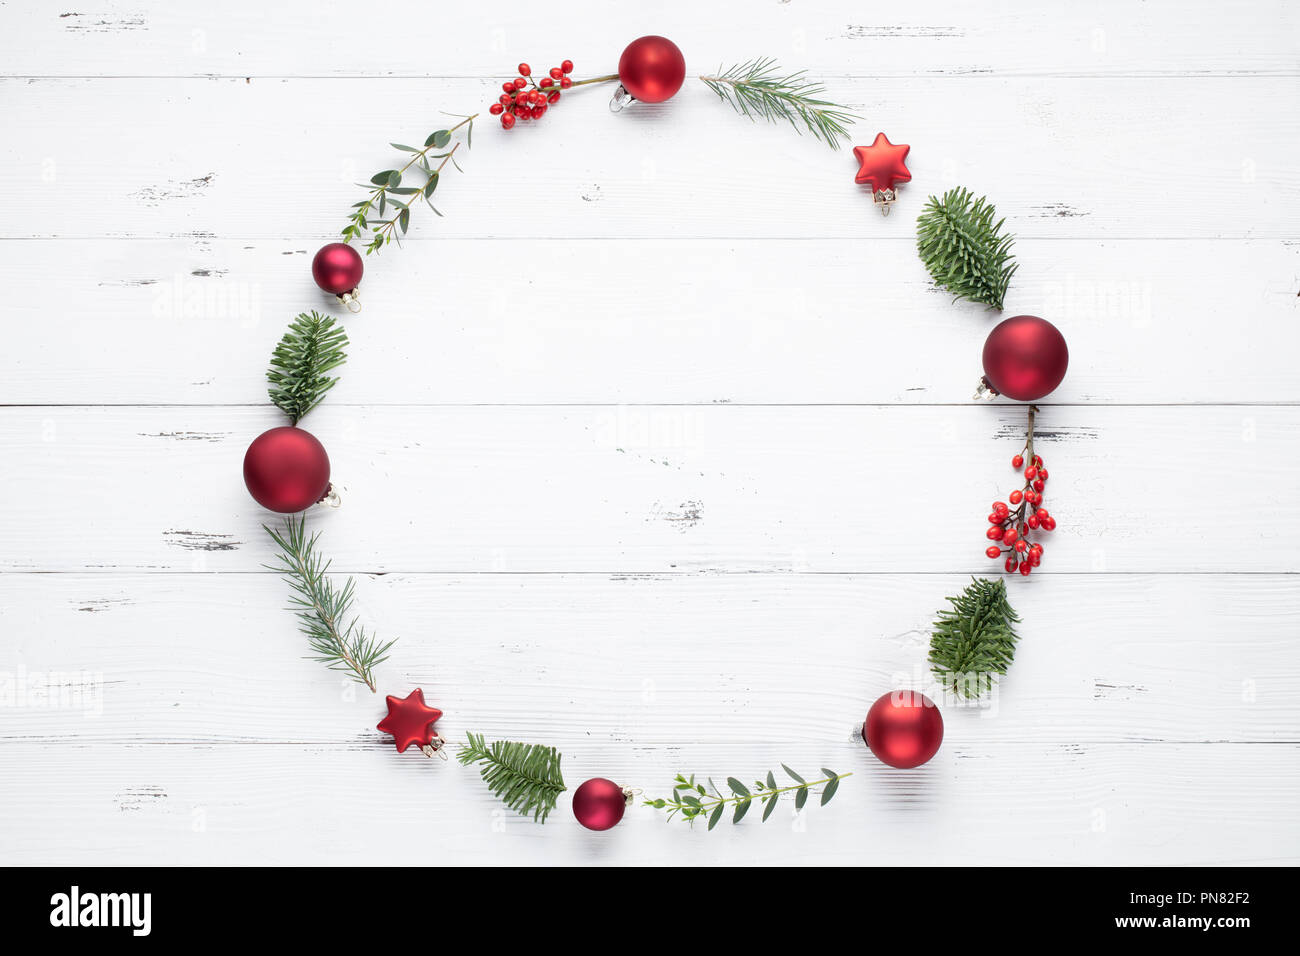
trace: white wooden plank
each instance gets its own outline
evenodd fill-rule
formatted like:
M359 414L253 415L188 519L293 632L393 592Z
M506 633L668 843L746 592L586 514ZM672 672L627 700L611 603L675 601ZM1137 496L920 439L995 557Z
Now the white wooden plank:
M345 317L352 357L331 400L360 404L429 403L650 402L955 403L970 399L983 338L1000 315L936 292L909 242L878 242L865 249L835 240L638 240L538 245L529 274L496 276L492 264L510 254L511 239L422 244L369 263L362 315ZM0 402L17 404L242 403L264 401L266 360L289 319L304 309L338 310L310 281L308 241L83 240L7 244L7 347L0 351ZM1022 268L1003 315L1027 312L1046 316L1064 329L1073 366L1054 403L1293 402L1300 398L1293 360L1300 348L1293 279L1300 271L1300 244L1275 240L1206 242L1025 240L1016 248ZM51 287L51 268L62 261L78 264ZM1187 281L1214 274L1232 275L1232 282ZM624 262L653 262L653 268L626 268Z
M653 749L595 740L565 755L566 780L571 786L598 774L660 794L675 772L759 775L779 761L853 771L830 806L810 809L796 821L782 812L764 825L755 819L707 833L637 807L607 834L584 831L572 821L566 794L552 820L542 827L501 809L471 769L377 747L0 745L0 770L8 784L0 798L0 839L6 862L79 865L144 863L201 864L300 863L307 859L339 864L643 864L660 865L759 864L1141 864L1296 863L1300 858L1300 828L1294 810L1300 779L1296 745L966 745L956 738L919 771L891 771L850 740L792 752L761 741ZM765 737L766 721L752 736Z
M425 407L360 408L327 403L305 422L332 453L334 480L344 489L344 507L315 518L340 569L374 571L584 571L757 570L967 572L986 570L984 528L990 503L1012 488L1011 458L1024 441L1024 407L1010 404L947 407L699 406ZM1300 565L1300 501L1291 493L1300 439L1300 410L1293 407L1188 406L1184 407L1049 407L1039 419L1037 448L1050 465L1047 504L1061 524L1048 538L1043 571L1295 571ZM268 518L242 487L241 462L248 442L265 428L284 423L279 411L267 408L76 408L0 409L0 446L7 448L0 524L22 547L0 554L3 568L19 570L144 569L260 570L269 552L260 525Z
M18 4L5 7L0 34L0 60L7 75L357 75L437 76L494 74L510 70L521 58L546 68L570 56L586 70L613 72L623 45L646 31L668 35L682 46L691 72L712 70L719 62L772 54L790 65L820 71L884 75L947 74L1188 74L1260 72L1296 74L1297 19L1293 5L1277 0L1224 7L1209 0L1160 0L1138 4L1116 0L1079 5L969 4L923 0L883 13L852 2L774 3L757 8L744 0L714 0L703 17L698 2L660 0L650 16L591 0L572 0L560 16L517 17L495 7L469 5L405 19L376 43L356 42L377 29L374 9L353 3L293 1L268 5L228 4L207 8L148 0L102 0L74 11L50 5Z
M1137 78L853 78L836 91L867 118L852 141L868 142L879 128L912 147L905 198L886 221L871 208L870 194L854 184L855 160L785 129L736 117L699 83L667 104L610 114L601 88L574 93L540 123L506 133L487 116L461 174L449 174L437 193L443 220L425 212L411 227L418 238L513 237L521 242L515 262L527 272L526 238L709 237L841 238L847 242L893 236L909 242L926 195L962 183L989 195L1019 237L1294 238L1300 174L1292 160L1300 131L1292 78L1210 77L1167 83ZM500 89L491 80L255 80L8 80L0 82L10 141L0 171L10 186L3 237L179 236L242 238L335 236L360 190L353 184L393 161L387 142L421 138L449 112L485 111ZM873 243L858 246L864 271L872 269ZM962 97L974 98L978 108L953 108ZM1220 133L1223 116L1234 117L1231 134Z
M0 741L50 743L276 743L381 745L382 695L420 686L445 713L439 729L457 739L468 730L531 734L578 753L593 739L656 748L749 741L761 723L765 739L799 753L846 737L878 694L898 686L918 687L942 702L953 740L968 746L1003 743L1286 742L1300 741L1300 661L1292 649L1300 623L1300 583L1290 575L1054 575L1046 588L1011 583L1022 639L1013 668L996 695L977 708L941 696L924 665L932 621L968 580L960 575L391 575L360 578L357 605L364 623L399 641L391 662L379 668L379 697L308 660L286 603L287 588L271 575L113 574L0 575L0 629L7 635L0 670Z

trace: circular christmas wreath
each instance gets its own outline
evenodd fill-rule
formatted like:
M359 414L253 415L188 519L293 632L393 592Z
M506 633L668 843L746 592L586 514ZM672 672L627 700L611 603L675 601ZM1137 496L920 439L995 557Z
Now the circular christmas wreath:
M347 334L333 317L313 311L297 315L273 352L268 375L270 399L291 421L255 437L244 455L245 485L259 505L285 515L283 526L265 528L279 550L276 567L292 588L291 602L314 659L377 692L374 671L394 645L367 632L353 612L354 580L337 586L318 547L319 532L308 533L305 512L317 505L338 506L327 452L319 440L298 425L339 379L333 373L346 361ZM432 201L448 164L459 170L457 152L472 145L474 113L428 135L420 148L392 142L405 161L370 177L364 198L353 204L340 241L325 245L313 259L312 274L317 285L348 311L359 311L364 262L353 241L374 254L407 233L413 209L421 202L437 213ZM958 296L1001 309L1014 268L1012 241L988 200L958 188L929 201L918 221L918 252L937 284ZM969 699L985 694L1010 665L1018 636L1004 581L976 578L936 619L928 659L946 695ZM537 78L524 62L487 111L508 131L521 121L539 121L568 91L589 85L619 82L609 107L616 112L636 102L662 102L676 94L686 80L686 61L674 42L648 35L626 46L615 74L575 80L570 59ZM787 123L836 149L856 116L823 97L824 89L801 72L785 73L770 59L758 58L698 78L724 102L753 119ZM729 810L735 823L758 803L765 821L787 793L799 812L812 794L828 804L847 774L825 768L804 777L784 763L749 783L729 776L723 786L680 773L667 796L645 798L644 805L713 829ZM1053 325L1035 316L1016 316L999 323L986 340L978 397L1001 395L1029 403L1052 391L1063 379L1069 358L1064 339ZM543 823L565 789L559 751L541 744L489 740L471 732L456 748L459 762L478 766L486 785L512 809ZM986 555L1025 577L1040 564L1044 548L1036 536L1055 527L1055 518L1041 505L1048 472L1033 445L1034 406L1029 405L1026 444L1011 460L1024 479L988 516ZM935 702L917 691L882 694L870 707L860 735L882 762L900 769L918 767L938 752L944 725ZM414 746L427 756L446 758L447 742L434 728L443 711L428 705L419 687L402 697L390 695L378 729L390 735L399 753ZM893 144L880 132L871 146L853 149L860 166L854 181L870 187L874 204L886 215L898 198L897 186L912 179L905 163L910 146ZM594 831L616 826L638 792L602 777L577 786L571 802L577 822Z

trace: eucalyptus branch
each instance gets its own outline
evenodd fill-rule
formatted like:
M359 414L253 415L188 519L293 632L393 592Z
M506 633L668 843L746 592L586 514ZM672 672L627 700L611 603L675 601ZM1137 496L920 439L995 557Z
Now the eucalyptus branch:
M807 781L783 763L782 770L794 783L780 787L773 771L769 771L765 779L755 781L751 788L732 776L726 781L730 794L726 794L709 779L708 786L698 783L694 774L687 778L678 773L671 797L644 800L644 805L666 811L669 820L678 814L692 824L701 817L707 818L707 829L712 830L722 818L728 805L734 807L731 823L739 823L755 801L763 803L762 822L770 817L782 794L795 792L794 808L801 811L814 787L822 786L819 805L826 806L837 792L839 781L852 774L840 774L822 767L823 779Z
M371 191L366 199L353 204L348 223L341 232L346 243L369 233L370 237L366 247L367 254L378 251L389 242L396 240L400 243L399 234L405 235L409 226L411 207L417 199L423 199L435 214L442 215L430 200L438 186L443 168L450 162L460 170L454 158L459 142L446 152L433 152L445 149L456 131L466 127L465 144L471 148L474 113L448 129L437 130L428 136L422 149L398 143L389 144L395 149L411 154L409 161L398 169L387 169L375 174L366 186ZM417 175L423 175L424 181L418 186L402 185L404 176L414 167ZM391 205L396 211L390 219L383 218ZM432 160L442 160L434 167Z
M733 66L714 75L699 77L710 89L742 115L755 119L760 117L770 122L787 121L797 132L803 128L833 149L838 149L840 137L847 135L847 127L859 118L843 106L821 98L826 89L822 85L808 80L804 71L782 75L773 58L756 58Z
M355 615L344 625L351 612L356 584L350 576L341 589L336 588L328 576L330 562L323 559L316 549L319 532L306 536L305 517L286 516L284 530L279 532L267 526L262 526L282 551L277 556L278 564L265 566L270 570L280 572L293 591L290 609L295 611L301 628L314 654L308 658L325 663L329 669L349 672L352 679L376 692L373 669L385 660L395 641L381 643L359 626Z
M324 396L338 381L338 377L329 377L327 373L343 364L347 357L343 349L349 344L346 334L333 317L313 312L298 315L275 348L267 374L270 400L289 416L292 424L296 424L322 400Z

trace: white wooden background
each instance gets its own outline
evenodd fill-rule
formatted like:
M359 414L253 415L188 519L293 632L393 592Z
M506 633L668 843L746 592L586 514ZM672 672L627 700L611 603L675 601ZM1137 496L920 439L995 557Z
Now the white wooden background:
M1223 7L1209 0L986 5L921 0L890 11L853 2L571 3L527 19L462 4L395 11L347 2L176 4L154 0L93 0L87 5L9 4L0 9L0 194L5 338L0 351L0 672L0 857L5 863L1268 863L1300 861L1300 503L1298 60L1300 9L1282 0ZM841 152L734 116L693 79L671 103L609 114L606 87L569 96L540 123L505 134L488 121L438 195L445 220L418 214L408 246L370 258L344 380L307 424L329 447L346 507L312 518L339 570L357 574L363 618L399 644L380 681L388 693L422 685L453 739L468 729L560 746L571 785L600 774L658 794L676 771L751 777L781 762L855 772L828 808L705 834L636 810L612 833L590 834L571 821L567 798L546 828L501 812L471 770L394 752L374 728L384 706L304 658L239 461L250 438L281 419L265 398L266 357L293 313L330 304L310 283L309 255L336 232L361 179L452 113L485 108L512 65L574 59L582 76L612 71L624 42L649 31L676 38L693 74L759 54L807 69L866 118ZM1039 574L1009 582L1025 623L1015 666L990 711L947 708L944 749L913 773L884 768L851 735L873 698L896 686L924 686L928 623L971 573L989 572L982 533L989 502L1009 489L1024 410L968 401L993 315L931 289L914 251L914 221L927 195L959 183L991 196L1016 236L1021 268L1005 310L1048 316L1071 342L1071 373L1040 415L1056 530ZM848 149L882 131L911 146L912 179L890 219L873 213Z

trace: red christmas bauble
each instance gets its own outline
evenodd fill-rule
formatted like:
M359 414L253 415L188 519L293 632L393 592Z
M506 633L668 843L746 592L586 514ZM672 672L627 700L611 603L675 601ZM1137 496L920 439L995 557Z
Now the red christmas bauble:
M306 509L326 496L330 483L330 464L325 448L312 434L298 427L283 426L268 430L255 438L248 448L243 463L244 480L250 493L257 502L269 510L282 513L296 513Z
M434 734L432 726L443 714L441 710L427 705L421 688L415 688L405 699L388 694L386 701L388 712L384 719L377 725L377 729L392 736L398 752L403 752L413 744L420 748L431 745Z
M919 766L930 760L939 749L943 736L943 722L937 706L928 697L915 691L895 691L881 696L871 707L863 726L862 737L873 753L883 762L893 767L907 769Z
M984 383L993 392L1020 401L1034 401L1052 392L1063 380L1068 366L1068 349L1062 333L1049 322L1036 316L1018 315L1007 319L997 325L988 336L983 349Z
M574 793L572 804L574 814L580 824L589 829L599 831L607 830L619 823L624 814L627 803L627 797L622 787L606 778L592 778L583 783Z
M325 245L316 253L312 263L312 275L319 287L329 293L340 296L354 291L360 283L364 272L363 258L353 247L346 243L336 242Z
M686 68L683 54L676 44L664 37L651 35L642 37L627 45L620 58L618 72L620 83L634 98L649 103L657 103L669 99L680 89L684 81Z

